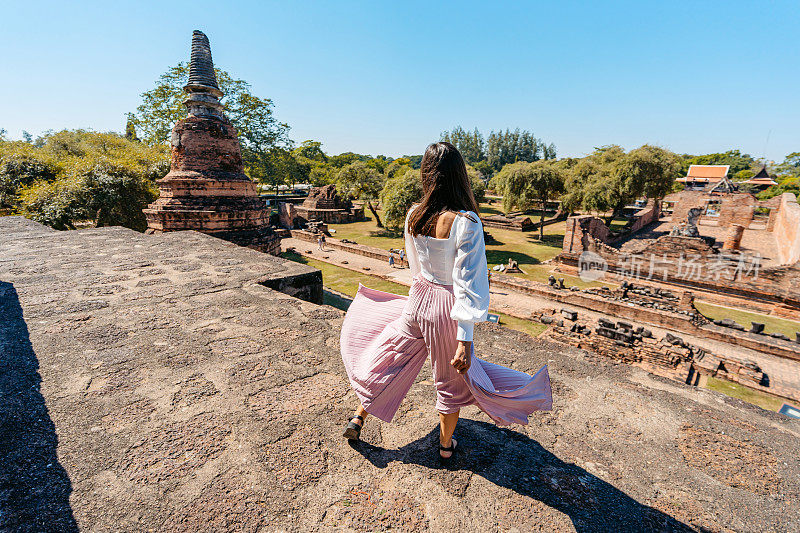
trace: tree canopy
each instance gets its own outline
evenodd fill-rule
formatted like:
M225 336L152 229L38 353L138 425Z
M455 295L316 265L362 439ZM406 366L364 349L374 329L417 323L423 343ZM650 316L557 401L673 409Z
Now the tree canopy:
M645 145L627 153L617 144L596 149L592 154L580 159L560 162L568 171L565 187L566 193L562 199L565 209L572 211L580 209L595 212L610 212L608 223L617 216L626 205L641 197L660 198L671 191L675 178L681 174L681 158L675 154L662 148L649 145Z
M684 155L683 158L682 170L687 172L690 165L727 165L730 167L728 173L729 177L737 177L737 174L743 171L757 171L758 163L750 154L744 154L739 150L730 150L726 152L698 155ZM741 179L747 179L746 177Z
M548 144L537 138L529 131L520 129L491 132L485 137L476 128L472 131L465 131L460 125L449 131L441 133L440 140L450 142L461 152L466 162L470 164L485 176L501 170L503 166L520 161L531 162L543 159L556 159L556 149L552 143Z
M246 81L234 78L224 70L215 68L218 84L223 94L221 101L225 112L237 131L244 148L254 147L265 151L274 146L290 146L291 142L288 137L289 126L276 120L273 114L273 100L256 97L250 91L250 86ZM129 114L131 123L136 129L140 138L148 144L166 143L176 122L186 117L186 110L182 103L186 97L182 87L187 83L189 72L189 63L181 62L160 76L154 88L141 94L142 102L133 113Z
M418 202L422 196L422 190L419 170L406 166L400 170L392 177L387 180L380 195L380 199L386 225L397 228L402 227L407 212L414 202Z
M16 142L0 142L0 205L58 229L74 228L77 223L87 222L97 226L120 225L143 231L147 225L141 209L157 197L155 180L165 175L169 168L165 146L149 146L115 133L99 133L82 130L66 130L41 136L34 143Z
M564 183L565 179L564 172L560 166L551 161L540 160L532 163L522 161L506 165L492 180L495 191L503 196L503 211L510 212L515 208L523 210L536 206L540 207L540 239L544 238L543 228L547 205L548 201L553 199L565 191Z

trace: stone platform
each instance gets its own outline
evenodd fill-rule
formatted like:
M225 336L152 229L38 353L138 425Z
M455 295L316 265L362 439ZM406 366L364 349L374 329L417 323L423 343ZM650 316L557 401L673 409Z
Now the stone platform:
M348 445L339 435L355 400L346 380L338 349L342 312L291 297L263 286L300 286L296 281L318 271L190 231L147 236L116 227L58 233L15 216L0 219L0 531L351 531L397 529L412 531L746 531L765 530L798 531L800 513L800 423L730 398L653 377L642 371L485 323L477 327L476 350L485 358L529 372L549 363L554 390L554 411L533 415L530 425L498 429L476 408L466 408L456 433L461 449L456 470L440 470L435 459L436 418L430 372L426 366L391 425L368 419L361 444Z

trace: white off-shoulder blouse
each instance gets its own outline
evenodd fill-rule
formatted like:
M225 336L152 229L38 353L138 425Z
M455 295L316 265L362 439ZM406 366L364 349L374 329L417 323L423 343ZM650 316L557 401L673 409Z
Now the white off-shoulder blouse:
M412 206L406 217L404 231L406 252L412 276L420 275L435 283L448 285L452 284L455 302L450 313L451 318L458 321L457 340L472 341L474 323L487 320L490 294L482 222L475 212L462 210L452 223L449 237L442 239L423 235L411 236L408 230L408 216L416 206Z

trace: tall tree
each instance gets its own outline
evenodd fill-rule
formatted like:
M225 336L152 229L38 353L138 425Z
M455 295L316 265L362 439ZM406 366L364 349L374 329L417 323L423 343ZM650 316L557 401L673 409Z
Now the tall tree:
M614 145L599 148L573 166L567 184L566 206L570 209L575 209L578 205L586 210L597 212L608 212L607 223L615 219L626 205L641 197L660 198L670 191L675 179L681 172L681 158L672 152L655 146L645 145L626 154L621 147Z
M375 218L378 227L382 229L383 225L377 211L373 205L372 200L378 198L383 188L383 179L382 174L362 161L355 161L340 169L337 175L336 182L340 193L364 200L367 206Z
M413 203L419 201L422 197L421 181L419 171L405 166L402 171L398 171L395 175L387 180L381 193L380 198L386 226L402 228L406 214Z
M321 148L322 144L321 142L310 140L304 141L293 151L294 155L302 157L317 162L324 163L328 161L328 157Z
M522 210L538 205L540 209L540 224L539 230L540 240L544 239L544 222L546 214L547 202L564 192L564 174L560 167L551 161L538 161L533 163L519 162L507 165L492 179L496 189L503 197L503 208L507 213L515 208Z
M471 132L466 131L460 126L456 126L451 132L444 131L441 135L439 140L449 142L457 148L467 163L475 163L481 160L485 159L484 148L484 140L482 135L476 128Z
M137 141L139 140L137 136L133 118L131 112L127 116L126 126L125 133L125 138L132 141Z
M276 120L273 114L274 103L269 99L260 98L251 94L249 85L245 80L235 79L223 70L215 68L219 87L224 94L221 100L226 114L235 127L243 146L243 152L248 150L266 154L274 146L287 147L292 146L288 137L289 126ZM142 140L149 144L167 143L172 128L177 121L186 117L186 112L183 102L186 96L182 89L188 80L189 64L182 62L161 75L154 88L141 94L142 102L137 108L136 112L129 115Z
M488 135L486 142L486 149L487 161L494 169L499 171L504 165L519 161L532 162L544 158L545 154L543 142L528 131L516 129L512 132L508 129L504 131L492 132Z

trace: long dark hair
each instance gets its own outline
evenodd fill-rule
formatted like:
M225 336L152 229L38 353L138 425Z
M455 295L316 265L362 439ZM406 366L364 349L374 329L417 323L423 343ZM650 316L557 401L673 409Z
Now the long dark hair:
M478 212L478 206L473 194L465 163L459 151L450 142L437 142L429 145L426 150L421 163L421 178L423 197L420 203L410 214L408 222L408 230L411 235L435 235L435 229L438 216L446 211L453 211L457 213L461 210Z

